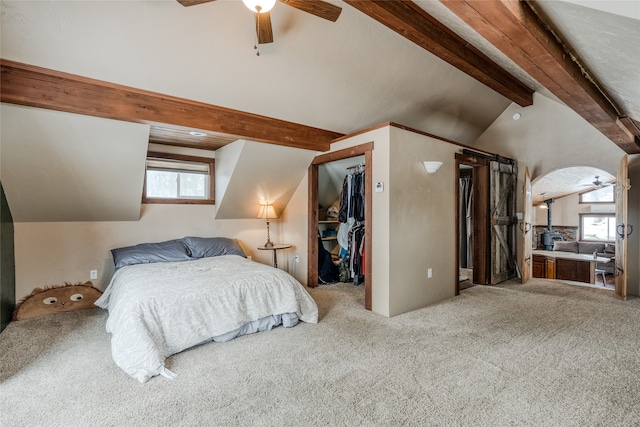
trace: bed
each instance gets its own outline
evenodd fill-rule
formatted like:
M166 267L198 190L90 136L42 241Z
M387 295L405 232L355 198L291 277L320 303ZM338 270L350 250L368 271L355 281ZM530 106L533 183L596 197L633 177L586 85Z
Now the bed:
M104 293L95 304L109 312L106 328L112 335L111 346L114 362L129 375L142 383L157 375L173 378L177 375L165 368L164 363L167 357L191 347L211 341L224 342L241 335L268 330L276 326L293 327L300 321L317 324L318 316L317 305L300 283L287 272L246 259L235 239L213 238L185 238L167 242L140 245L112 250L116 271Z

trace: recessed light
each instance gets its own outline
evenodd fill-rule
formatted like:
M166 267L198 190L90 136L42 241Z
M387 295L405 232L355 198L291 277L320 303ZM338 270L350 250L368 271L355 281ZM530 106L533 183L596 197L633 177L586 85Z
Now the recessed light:
M518 120L521 118L521 114L517 112L513 114L512 118L517 121Z
M194 131L190 131L189 133L190 135L200 137L207 136L207 134L205 133Z

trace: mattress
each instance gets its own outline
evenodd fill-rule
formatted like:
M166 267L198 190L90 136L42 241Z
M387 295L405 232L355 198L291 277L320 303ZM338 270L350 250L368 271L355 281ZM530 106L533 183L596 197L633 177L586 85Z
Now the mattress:
M111 345L113 360L124 372L143 383L158 374L174 379L175 375L164 367L166 357L210 340L224 341L239 335L269 329L278 324L288 327L295 326L299 320L308 323L318 323L318 309L315 302L301 284L286 272L233 254L189 261L131 265L118 270L96 305L109 311L106 330L112 334Z

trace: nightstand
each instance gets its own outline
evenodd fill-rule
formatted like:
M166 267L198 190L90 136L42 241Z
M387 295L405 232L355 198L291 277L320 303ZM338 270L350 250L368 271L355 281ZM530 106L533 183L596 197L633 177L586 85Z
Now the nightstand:
M273 244L273 246L260 246L256 248L259 250L271 250L273 254L272 261L272 266L277 269L277 251L280 250L291 248L293 246L290 244Z

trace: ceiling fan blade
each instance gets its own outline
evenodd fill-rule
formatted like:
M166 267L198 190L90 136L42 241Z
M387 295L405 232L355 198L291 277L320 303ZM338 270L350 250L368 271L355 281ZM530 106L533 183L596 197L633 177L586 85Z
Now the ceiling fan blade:
M177 0L182 6L187 7L201 4L211 2L216 0Z
M327 20L334 22L337 20L340 15L342 10L341 8L330 3L318 0L281 0L279 1L297 9L314 15Z
M271 21L269 11L264 13L254 13L255 17L256 27L256 31L259 44L265 44L273 42L273 35Z

